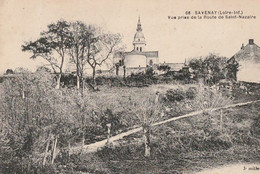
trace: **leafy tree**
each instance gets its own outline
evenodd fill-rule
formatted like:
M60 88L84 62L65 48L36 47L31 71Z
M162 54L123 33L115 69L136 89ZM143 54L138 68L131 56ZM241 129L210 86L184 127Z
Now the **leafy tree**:
M191 59L189 62L189 66L194 72L196 77L199 78L203 78L205 83L211 84L213 83L214 84L218 82L220 80L225 78L226 76L226 66L227 58L218 56L213 54L210 54L203 59L203 58L195 59Z
M85 67L88 62L89 55L91 54L93 45L97 42L98 39L95 34L99 29L96 27L92 25L87 25L82 22L78 21L71 23L70 31L71 43L71 49L69 50L69 54L72 62L76 65L77 82L77 86L78 90L81 86L84 91L84 80L83 76Z
M56 23L51 23L53 24L48 25L48 30L43 32L40 34L40 38L35 41L31 41L27 42L23 45L22 46L22 51L27 51L32 53L31 59L37 59L35 58L40 57L47 61L48 63L51 67L55 74L57 74L57 83L56 88L60 88L60 81L63 70L65 59L65 55L68 48L70 48L70 43L71 43L69 35L69 23L61 20Z
M236 81L237 79L237 73L239 70L238 71L239 65L239 64L234 58L230 58L232 59L229 59L226 66L227 72L227 78L232 79Z

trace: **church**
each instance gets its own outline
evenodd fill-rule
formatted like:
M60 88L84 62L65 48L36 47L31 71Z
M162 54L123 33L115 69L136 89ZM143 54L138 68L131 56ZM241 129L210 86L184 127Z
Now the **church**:
M132 73L141 72L139 71L144 71L146 67L151 66L157 65L159 62L159 55L158 51L146 51L146 41L143 33L142 28L141 22L139 17L137 25L136 34L135 32L133 43L133 50L129 52L119 52L114 55L114 65L120 72L120 69L124 67L126 70L128 76Z

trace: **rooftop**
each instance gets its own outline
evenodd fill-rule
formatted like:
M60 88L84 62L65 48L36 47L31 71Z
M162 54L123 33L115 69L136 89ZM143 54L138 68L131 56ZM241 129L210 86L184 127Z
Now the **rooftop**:
M233 58L238 61L252 61L256 63L260 63L260 47L254 43L254 39L249 39L249 41L247 45L245 47L243 43L242 46L240 50L233 56L232 55L231 59Z

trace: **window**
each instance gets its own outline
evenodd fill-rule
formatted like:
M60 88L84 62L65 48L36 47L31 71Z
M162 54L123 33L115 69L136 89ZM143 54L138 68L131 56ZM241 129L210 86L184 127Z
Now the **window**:
M137 50L138 52L138 47L136 48Z
M142 47L140 47L140 52L142 52Z

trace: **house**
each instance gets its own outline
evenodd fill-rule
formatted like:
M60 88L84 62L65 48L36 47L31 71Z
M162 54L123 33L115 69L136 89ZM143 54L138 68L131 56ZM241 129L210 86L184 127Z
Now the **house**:
M237 80L240 81L251 82L260 83L260 74L259 76L260 68L260 47L254 43L254 39L249 39L249 41L247 45L245 47L243 43L242 46L240 50L233 56L230 58L228 62L234 62L238 63L239 66L238 71L236 75Z

